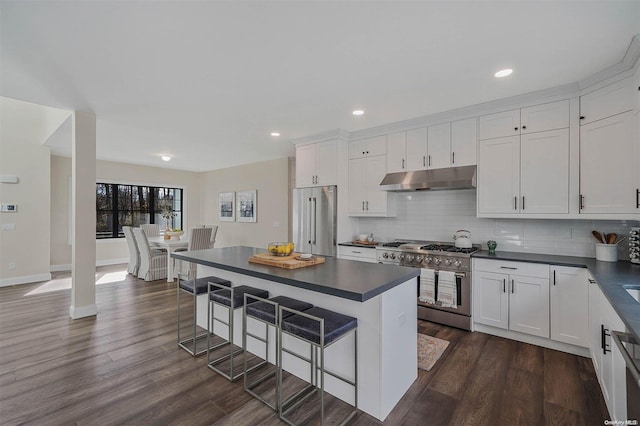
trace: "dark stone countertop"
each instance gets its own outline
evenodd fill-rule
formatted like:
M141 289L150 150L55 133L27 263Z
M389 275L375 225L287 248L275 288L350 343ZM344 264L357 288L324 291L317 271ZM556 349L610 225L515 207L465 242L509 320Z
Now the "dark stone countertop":
M272 281L305 289L356 301L363 302L376 296L420 274L420 269L416 268L370 263L326 257L325 263L308 267L296 269L287 269L248 262L248 258L255 254L268 252L264 249L241 246L218 248L204 250L178 252L172 253L172 257L179 259Z
M359 244L356 242L341 242L343 243L338 243L338 245L343 246L357 247L361 248L374 249L378 246L382 244L383 243L378 243L377 245L365 244Z
M511 252L496 251L494 255L485 250L474 253L471 257L480 258L537 263L545 263L559 266L586 267L597 282L603 293L622 320L630 333L634 335L636 339L640 339L640 304L627 293L623 286L628 285L640 285L640 264L634 264L628 261L609 262L597 261L593 258Z

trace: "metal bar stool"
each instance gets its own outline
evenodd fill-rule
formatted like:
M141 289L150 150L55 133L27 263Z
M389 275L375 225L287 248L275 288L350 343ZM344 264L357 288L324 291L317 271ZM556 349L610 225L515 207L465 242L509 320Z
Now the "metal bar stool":
M279 393L278 380L277 375L279 372L278 356L279 344L277 328L280 323L279 317L280 313L279 306L284 306L299 311L305 311L313 307L313 304L301 301L284 296L278 296L268 299L261 298L250 294L245 294L245 304L243 310L243 349L247 352L247 338L250 337L260 342L264 343L265 352L264 361L250 368L247 368L247 357L244 358L244 389L253 396L261 401L276 411L278 410ZM275 369L266 372L254 380L250 382L249 377L249 373L269 363L269 326L276 328L276 358L274 363ZM277 378L273 387L275 390L275 400L272 402L268 401L254 389L273 377ZM247 326L249 318L264 324L264 337L260 336L249 331ZM294 314L287 312L282 313L287 317Z
M207 366L231 381L238 379L243 373L242 368L239 373L234 374L234 356L244 351L241 347L235 350L233 347L234 325L234 311L244 306L245 301L244 294L250 294L262 298L267 299L269 295L268 291L247 286L227 287L214 282L209 282L208 289L208 318L207 359ZM209 338L214 332L214 322L218 322L228 327L228 338L212 347L209 342ZM226 321L215 317L215 307L217 304L226 308L228 313ZM229 352L211 360L212 352L229 345ZM229 373L221 369L219 365L228 359L230 362Z
M177 336L178 346L185 350L193 356L199 355L207 351L207 347L197 350L197 344L198 340L207 337L207 345L208 347L208 331L197 334L197 296L207 292L207 282L214 282L222 286L231 287L231 281L212 276L197 279L189 280L187 275L179 273L178 276L177 305ZM191 336L183 340L181 338L181 308L180 295L183 291L193 297L193 321L192 323L193 331ZM194 281L195 283L195 292L194 289Z
M311 308L303 312L280 306L280 324L278 328L280 344L278 354L278 363L280 370L278 377L279 397L279 417L288 424L295 424L285 416L319 390L321 424L324 424L324 373L328 374L354 387L354 409L341 424L345 424L354 417L357 411L358 378L357 331L357 319L352 317L318 307ZM354 333L354 381L325 369L324 350L331 345L351 334ZM283 400L282 383L282 356L284 352L303 360L309 363L311 368L310 384L285 400ZM311 353L309 358L285 348L282 338L283 333L292 336L310 344ZM294 315L285 316L286 311ZM320 376L318 386L318 372ZM317 353L319 348L319 357Z

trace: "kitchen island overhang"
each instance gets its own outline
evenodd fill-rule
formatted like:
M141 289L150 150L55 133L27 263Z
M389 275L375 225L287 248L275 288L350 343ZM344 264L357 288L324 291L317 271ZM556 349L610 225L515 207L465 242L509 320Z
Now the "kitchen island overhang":
M381 421L385 419L417 377L417 313L416 298L418 269L397 266L373 264L327 257L324 264L292 270L250 263L247 258L267 250L242 246L173 253L173 258L196 263L199 277L213 275L230 280L234 285L247 285L268 290L271 297L282 295L310 302L314 305L358 318L358 408ZM346 374L353 369L353 357L351 344L339 344L332 347L327 363L329 368ZM325 389L330 393L353 404L353 391L329 380ZM198 324L206 329L207 323L206 294L198 298ZM300 369L293 365L282 365L288 371L300 377L308 376L308 367ZM236 327L233 338L234 342L242 342L241 327ZM241 309L234 313L234 320L241 324ZM254 348L248 345L248 350L257 354L261 353L258 347ZM275 348L270 346L270 360L275 354Z

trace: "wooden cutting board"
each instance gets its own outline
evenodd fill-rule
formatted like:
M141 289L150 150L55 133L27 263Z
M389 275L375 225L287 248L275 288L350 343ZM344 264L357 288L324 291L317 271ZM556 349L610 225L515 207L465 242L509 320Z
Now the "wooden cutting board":
M315 265L325 263L325 258L316 256L311 260L298 260L296 259L301 253L294 253L288 256L284 256L280 257L271 255L267 253L261 253L250 257L248 260L251 263L264 264L262 265L274 266L287 269L296 269Z

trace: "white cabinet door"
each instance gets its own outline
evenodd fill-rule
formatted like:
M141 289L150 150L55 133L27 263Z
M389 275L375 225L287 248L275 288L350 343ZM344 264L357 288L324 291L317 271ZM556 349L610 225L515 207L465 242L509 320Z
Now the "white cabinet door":
M366 158L350 159L349 162L349 178L348 209L350 214L362 214L364 211L367 194L366 193Z
M634 213L638 212L636 201L637 191L637 183L634 178L638 167L638 141L633 139L634 131L633 112L629 112L617 115L585 125L580 128L580 179L581 213Z
M464 166L477 164L476 152L477 150L477 118L456 121L451 123L451 146L452 166Z
M451 123L444 123L428 127L428 152L427 167L431 169L443 168L451 166Z
M315 154L316 164L316 177L315 182L316 186L320 186L337 185L337 142L333 140L315 144L316 150Z
M388 173L399 172L406 171L406 132L402 131L402 132L393 133L387 135L387 169Z
M520 136L514 136L503 138L479 141L477 181L478 213L495 213L504 214L515 213L519 212L518 201L519 190Z
M549 130L569 128L569 100L562 100L521 109L521 134L545 131Z
M387 152L387 135L382 135L371 138L367 138L366 155L368 156L372 156L385 155Z
M489 115L481 116L479 120L479 140L498 138L507 136L518 135L520 134L520 109L517 109Z
M550 302L551 314L551 339L583 347L589 347L589 285L586 278L586 270L582 268L576 268L556 266L551 266Z
M580 109L581 125L585 125L589 123L631 110L634 104L634 89L633 78L629 77L595 90L585 95L580 98Z
M598 378L601 378L602 374L601 366L602 368L601 323L601 299L603 296L596 281L589 276L587 280L589 288L589 318L590 340L590 352L595 371Z
M520 142L520 213L568 213L569 207L569 129L562 129L523 135Z
M384 155L377 156L366 158L366 192L367 196L365 205L366 213L371 214L385 214L387 210L387 191L380 190L379 186L386 173L386 159Z
M603 353L602 362L602 372L601 387L611 416L613 420L623 421L626 420L626 365L619 350L612 337L608 336L612 331L625 331L625 326L606 298L602 296L601 316L606 333L605 338L607 353Z
M310 144L308 145L304 145L296 146L295 150L296 154L296 188L314 186L314 179L316 167L315 166L316 161L315 152L315 144Z
M509 329L515 331L546 338L550 337L549 320L549 282L548 278L527 277L514 275L510 275L509 314Z
M424 127L407 131L406 140L407 170L411 171L427 169L428 128Z
M474 271L473 278L473 321L479 323L499 328L508 329L509 303L509 296L507 290L508 275L481 271Z

